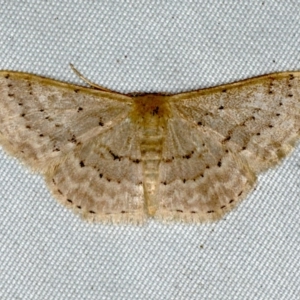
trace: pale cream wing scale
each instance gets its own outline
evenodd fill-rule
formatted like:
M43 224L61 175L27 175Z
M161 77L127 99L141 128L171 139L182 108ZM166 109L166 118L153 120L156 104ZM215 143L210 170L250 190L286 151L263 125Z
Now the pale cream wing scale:
M41 172L54 195L64 204L72 208L88 219L107 221L143 221L145 214L144 199L142 181L142 166L138 163L141 159L135 124L129 121L128 115L132 107L132 99L124 95L94 90L64 83L28 74L6 71L0 71L0 94L1 100L0 123L0 142L6 151L19 158L34 170Z
M230 210L253 188L256 180L256 175L270 167L275 165L292 150L300 135L300 72L290 72L267 75L231 84L183 94L174 95L167 99L172 116L167 121L160 168L157 217L163 219L177 219L189 221L203 221L217 219Z

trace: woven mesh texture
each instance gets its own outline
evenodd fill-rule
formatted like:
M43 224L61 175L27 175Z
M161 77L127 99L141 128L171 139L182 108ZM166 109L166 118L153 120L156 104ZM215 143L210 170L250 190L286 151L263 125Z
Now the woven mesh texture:
M300 146L278 167L261 175L256 190L235 210L216 223L190 225L178 224L164 224L151 220L143 226L88 224L57 203L46 188L41 176L33 174L18 162L0 151L0 299L240 299L299 299L300 291ZM113 0L91 1L0 1L0 68L28 72L72 83L83 84L69 68L70 61L91 81L120 92L163 92L174 93L207 87L273 72L289 70L300 70L300 1L259 0L247 1L222 0L192 1L117 1Z

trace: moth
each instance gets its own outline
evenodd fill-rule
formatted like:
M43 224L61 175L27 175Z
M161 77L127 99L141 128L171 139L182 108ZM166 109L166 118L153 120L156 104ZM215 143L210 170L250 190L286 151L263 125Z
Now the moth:
M276 165L293 150L300 134L300 72L275 73L215 87L172 95L151 94L127 95L111 91L88 81L72 66L77 75L89 84L91 88L65 83L31 74L9 71L0 71L0 145L10 154L16 157L33 170L42 174L54 197L86 219L105 222L142 222L151 216L163 220L177 220L189 222L199 222L218 219L237 205L255 185L258 174Z

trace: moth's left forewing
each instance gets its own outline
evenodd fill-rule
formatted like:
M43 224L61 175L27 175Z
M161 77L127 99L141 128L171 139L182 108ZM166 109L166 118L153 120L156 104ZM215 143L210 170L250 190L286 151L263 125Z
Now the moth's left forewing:
M140 161L140 154L135 125L129 120L128 115L132 108L132 98L128 96L81 87L29 74L23 73L0 71L0 143L7 152L19 158L27 165L43 174L50 189L56 198L63 204L77 212L85 218L93 220L119 222L142 222L145 218L141 165L135 162Z
M108 129L127 115L131 107L131 99L125 96L121 96L60 82L42 77L24 73L0 71L0 137L2 146L10 153L20 158L34 169L40 170L45 169L51 160L66 154L80 143L84 143L92 139L98 134Z

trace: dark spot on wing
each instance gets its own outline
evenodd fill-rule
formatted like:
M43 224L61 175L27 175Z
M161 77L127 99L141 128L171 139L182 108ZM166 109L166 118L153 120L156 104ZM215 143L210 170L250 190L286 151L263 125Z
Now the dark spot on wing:
M85 165L83 161L80 161L80 166L82 167L86 166Z
M218 109L221 110L225 109L223 108L225 107L221 105Z
M120 162L121 158L121 157L115 154L110 150L109 152L113 157L114 160L119 160Z
M174 159L174 157L170 157L172 158L168 158L164 161L167 163L169 163L173 161Z
M77 137L73 134L71 139L67 140L73 143L76 143L77 142L76 138Z
M82 111L84 109L81 107L79 107L77 111L78 112Z
M74 202L70 199L67 199L68 202L72 203Z
M104 126L104 123L101 121L99 121L99 126Z
M227 136L222 142L226 142L230 140L231 138L231 136Z
M157 108L156 106L154 110L153 108L152 115L157 115L159 111L159 107L157 105Z

